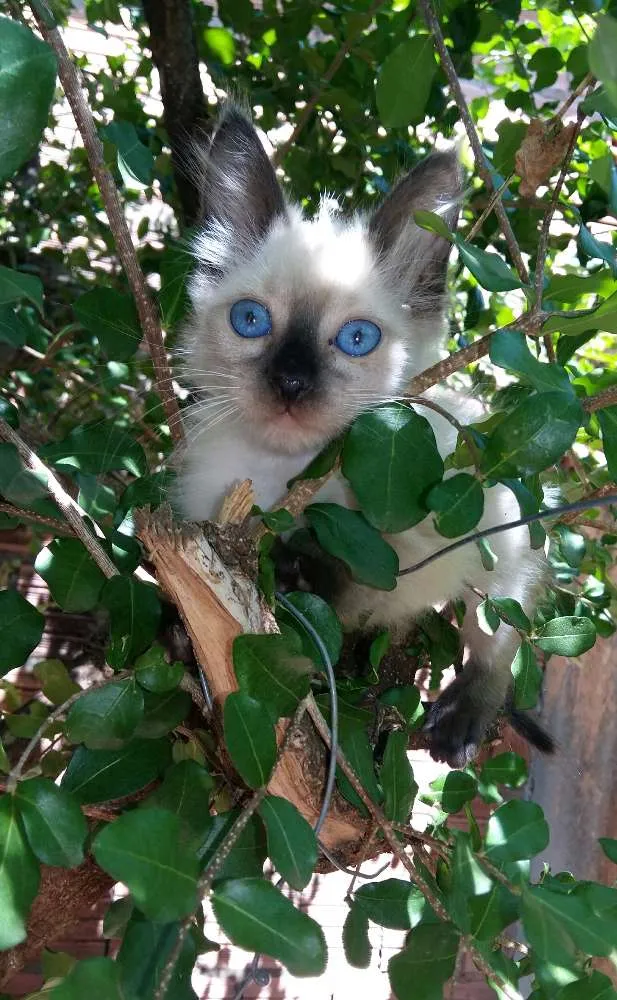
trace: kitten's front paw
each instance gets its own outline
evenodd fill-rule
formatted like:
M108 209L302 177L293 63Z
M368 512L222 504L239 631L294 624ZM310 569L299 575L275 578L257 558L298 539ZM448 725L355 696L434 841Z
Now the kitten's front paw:
M477 754L492 719L485 711L479 710L477 702L471 696L469 685L456 681L448 687L431 707L423 728L430 738L430 752L433 759L447 762L452 768L463 768L473 760Z

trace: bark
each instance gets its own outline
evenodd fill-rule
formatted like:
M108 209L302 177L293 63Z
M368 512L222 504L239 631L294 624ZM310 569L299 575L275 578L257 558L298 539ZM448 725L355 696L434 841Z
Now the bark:
M41 884L29 918L27 939L21 945L0 954L0 988L4 987L27 963L38 956L42 948L61 938L66 938L79 923L87 909L97 904L113 884L113 879L99 868L90 857L76 869L70 870L41 866Z
M239 565L229 568L234 559L230 546L217 542L218 552L226 548L224 564L206 538L196 527L181 529L172 525L168 516L162 511L150 517L141 516L138 523L140 536L156 569L158 581L178 608L192 641L195 655L204 670L214 701L213 727L222 735L221 711L226 695L238 688L231 659L233 640L242 632L272 632L276 627L269 609L261 602L255 586ZM321 807L327 753L308 720L283 758L269 787L269 792L289 799L313 825ZM328 818L320 834L321 841L348 864L353 862L367 834L367 822L340 797L335 796ZM279 742L288 723L279 723ZM239 547L244 550L244 539Z
M198 51L193 27L192 0L143 0L143 10L149 28L152 57L159 74L164 113L164 122L171 148L174 174L183 222L189 226L196 222L199 205L199 196L187 165L187 152L191 138L208 131L210 118L200 77Z

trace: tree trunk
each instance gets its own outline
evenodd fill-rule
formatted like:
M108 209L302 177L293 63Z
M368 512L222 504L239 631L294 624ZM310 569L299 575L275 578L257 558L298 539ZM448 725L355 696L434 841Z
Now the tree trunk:
M152 57L159 74L164 113L164 122L171 146L174 174L183 223L189 226L198 221L199 195L187 164L191 139L208 130L210 119L201 81L197 46L193 28L192 0L143 0L143 10L149 28Z

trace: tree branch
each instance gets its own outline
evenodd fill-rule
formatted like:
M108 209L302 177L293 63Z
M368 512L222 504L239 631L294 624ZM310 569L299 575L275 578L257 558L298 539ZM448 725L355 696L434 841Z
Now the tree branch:
M439 55L441 64L460 112L474 156L476 168L489 192L493 193L495 189L478 134L473 121L448 49L447 49L439 20L435 13L431 0L418 0L420 9L430 33L432 34L435 47ZM523 284L529 284L529 274L503 204L497 199L494 208L502 230L513 262Z
M387 820L380 807L375 804L366 791L340 747L337 747L337 762L356 793L360 798L377 826L381 829L393 855L400 861L412 880L418 887L438 917L445 922L450 922L449 915L439 899L428 885L421 873L402 847L391 823ZM477 950L472 939L462 935L460 943L470 951L477 966L490 981L495 982L510 1000L521 1000L519 993L512 990L508 983L500 979ZM332 749L329 727L311 694L308 701L308 712L318 732L330 750Z
M11 428L6 421L0 418L0 437L15 446L26 467L36 473L46 476L46 488L54 500L74 532L80 539L104 575L109 578L118 574L118 570L95 536L91 532L82 518L86 514L67 492L52 472L23 440L18 433Z
M582 401L583 408L589 413L617 404L617 385L609 388L595 395L588 397Z
M4 503L0 502L0 513L6 514L7 516L29 521L49 529L58 535L69 535L73 537L74 533L67 524L56 518L50 517L20 508L8 503Z
M139 265L113 177L105 163L102 143L99 138L93 116L84 96L81 75L71 60L61 35L44 0L32 0L31 8L40 31L57 56L59 76L84 144L91 168L98 185L121 263L129 283L136 305L143 333L147 343L153 365L157 390L161 398L173 440L177 443L183 439L182 423L171 380L171 375L157 311L152 301L144 275Z

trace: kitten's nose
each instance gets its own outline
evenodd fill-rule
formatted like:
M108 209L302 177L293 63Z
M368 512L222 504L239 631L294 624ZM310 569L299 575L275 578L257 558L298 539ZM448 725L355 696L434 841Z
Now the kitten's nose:
M310 390L311 386L310 380L306 377L296 373L291 374L281 373L271 375L271 383L283 400L287 402L293 402L298 400Z

